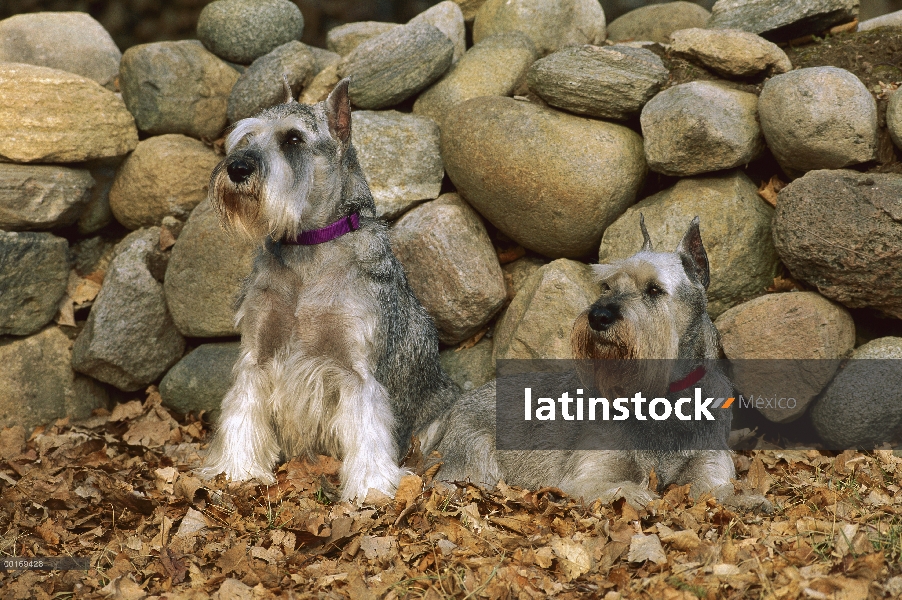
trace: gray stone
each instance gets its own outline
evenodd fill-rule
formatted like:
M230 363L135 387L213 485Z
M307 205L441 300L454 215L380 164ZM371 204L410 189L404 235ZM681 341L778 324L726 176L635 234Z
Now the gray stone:
M902 255L902 174L864 174L849 170L823 170L810 172L783 189L778 196L773 235L778 254L794 276L816 286L822 294L851 308L872 306L896 318L902 318L902 272L898 269Z
M650 100L642 110L640 119L644 142L645 157L651 170L670 175L686 176L727 169L748 164L764 151L764 140L757 119L757 97L753 94L736 90L714 82L696 81L671 87Z
M0 339L0 363L4 364L0 372L0 428L21 425L28 431L35 426L49 424L60 418L67 417L77 419L89 417L93 409L106 407L108 399L105 391L89 379L74 373L71 366L72 342L58 327L51 326L30 337Z
M495 34L513 31L519 31L530 37L541 56L570 45L599 44L606 39L606 22L604 12L597 0L487 0L477 12L473 27L473 37L475 44Z
M572 359L570 339L573 324L577 317L597 299L601 292L589 265L565 259L560 259L543 266L527 279L522 290L515 297L497 326L493 337L495 359Z
M837 169L875 159L877 147L877 110L874 98L860 80L847 70L827 66L800 69L771 78L766 83L759 98L758 107L761 126L768 146L779 163L790 174L816 169Z
M221 402L233 382L232 370L240 355L240 342L219 343L203 344L181 359L162 379L159 389L165 405L183 414L191 412L198 414L203 410L210 420L216 420L219 413Z
M95 161L89 169L91 175L95 182L90 192L90 197L87 203L78 219L78 232L83 235L95 233L113 221L114 217L109 203L109 193L117 171L123 160L123 156Z
M399 27L400 24L375 21L362 21L340 25L329 30L326 36L326 45L329 50L342 56L347 55L363 42Z
M858 348L852 353L852 360L839 372L828 388L812 409L811 420L820 437L833 449L868 448L894 440L902 428L902 411L898 410L902 402L902 370L899 365L902 358L902 339L888 337L875 340Z
M466 34L463 14L459 6L451 0L445 0L420 13L408 23L415 23L424 22L432 25L439 29L454 44L454 52L452 58L452 64L456 64L466 51Z
M710 283L707 293L709 314L713 319L730 307L762 294L773 282L778 262L771 235L771 222L773 211L758 195L756 186L740 170L722 174L682 179L670 188L647 198L629 208L624 215L605 231L599 251L599 262L607 262L628 257L638 251L643 243L638 221L641 212L655 247L659 251L674 251L692 218L699 216L702 239L707 252L711 274Z
M413 112L430 117L439 124L454 106L472 98L483 96L509 96L537 56L534 46L528 37L518 31L499 34L486 38L466 52L459 62L440 80L420 94L413 107Z
M732 381L743 396L783 397L796 399L793 405L765 407L757 409L768 419L775 422L790 422L801 416L811 402L831 380L839 364L835 359L843 358L851 352L855 341L854 322L847 310L812 292L789 292L762 296L727 310L715 321L726 357L734 361ZM779 365L775 360L763 362L759 359L781 359Z
M762 73L777 74L786 72L792 69L792 65L786 54L775 44L755 34L737 29L714 29L693 28L676 31L671 36L671 51L689 57L710 69L727 77L751 77Z
M887 105L886 116L886 124L892 139L897 148L902 149L902 94L896 91L891 94Z
M439 145L439 130L435 122L425 117L392 111L354 111L353 116L353 126L352 140L375 202L378 215L388 219L396 218L419 202L439 197L444 172Z
M303 33L304 23L303 15L297 5L289 0L217 0L204 7L198 18L197 35L206 48L221 58L240 64L248 64L287 42L300 39Z
M46 233L21 233L0 231L0 335L27 335L35 332L45 325L56 315L60 301L65 293L69 272L68 255L68 244L65 239Z
M0 229L13 230L50 229L73 224L90 198L92 186L96 183L87 170L53 166L21 165L0 163Z
M435 321L441 343L456 344L473 336L489 321L502 306L507 296L502 272L492 243L479 216L456 194L445 194L436 200L412 209L391 228L392 249L404 267L414 293Z
M451 64L454 46L445 34L430 24L421 22L401 26L363 42L340 62L337 70L340 77L351 77L349 92L352 104L364 109L381 109L397 104L419 92L442 76Z
M122 55L112 38L100 23L84 12L43 12L14 15L0 22L0 62L23 63L57 69L77 74L92 80L111 90L115 89L114 81L119 71L119 63Z
M260 110L282 103L284 99L283 75L287 76L294 98L298 95L306 84L312 79L315 66L315 59L308 46L296 41L292 41L255 60L236 82L229 96L227 116L230 123L234 123L242 119L256 115Z
M611 41L651 41L665 44L669 42L670 36L673 32L678 30L705 26L711 14L708 10L692 2L678 1L640 7L630 11L611 22L608 26L608 36Z
M146 44L131 47L124 53L120 68L120 85L123 98L139 129L150 134L180 133L194 137L213 140L219 137L227 123L226 113L229 95L239 76L238 72L194 41L177 41Z
M165 216L173 216L182 220L186 219L195 206L207 197L210 174L221 159L213 150L198 140L177 134L170 134L148 138L140 142L135 150L119 168L109 194L110 207L117 220L130 229L158 225Z
M137 391L159 378L181 357L185 346L185 341L177 330L167 309L162 286L148 270L148 256L159 247L160 227L152 227L132 232L117 245L114 257L107 270L102 287L93 305L85 326L76 340L73 350L72 365L75 370L126 391Z
M314 76L328 67L337 63L341 60L341 55L337 53L324 49L313 46L306 46L313 56L314 58Z
M712 15L706 27L714 29L740 29L754 33L773 41L787 41L810 34L819 34L833 26L851 22L858 17L859 0L718 0L712 8Z
M902 27L902 10L897 11L869 19L860 22L858 26L858 31L865 31L882 27Z
M440 361L443 368L451 378L462 390L467 391L477 389L495 378L495 365L493 357L493 340L485 337L472 347L459 349L455 348L445 350L440 353Z
M604 47L587 45L566 48L537 61L528 71L528 81L530 89L551 105L571 112L597 117L624 120L636 115L649 100L658 93L669 78L669 72L658 57L648 50L622 47L623 53L616 47Z
M580 257L596 248L602 233L634 200L645 179L646 168L640 136L628 128L611 123L583 118L544 108L532 103L499 97L482 97L469 100L455 107L445 120L441 146L446 171L460 194L486 218L517 243L549 257Z
M30 65L11 63L0 63L0 160L20 162L69 163L123 155L134 149L138 140L134 119L119 96L102 87L94 81L65 71Z
M242 281L250 272L254 249L253 244L223 229L216 213L207 200L203 201L192 212L173 248L166 272L164 282L167 304L177 327L187 337L223 337L236 335L235 318L235 303Z

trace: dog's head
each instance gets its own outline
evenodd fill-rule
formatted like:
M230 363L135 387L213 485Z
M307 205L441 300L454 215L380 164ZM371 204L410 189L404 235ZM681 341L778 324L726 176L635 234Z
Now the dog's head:
M570 336L575 359L666 359L687 358L680 355L680 341L692 332L706 313L706 291L709 281L709 270L707 257L700 234L698 217L694 218L674 252L655 252L643 218L640 214L640 225L644 240L642 247L634 256L612 263L593 266L601 288L600 297L577 318Z
M315 105L301 104L295 101L287 85L285 103L263 110L255 116L236 122L226 139L226 157L212 172L209 199L225 222L255 237L268 234L274 239L296 236L300 231L320 228L356 210L365 209L372 200L362 176L351 142L351 109L348 94L349 78L338 83L326 100Z

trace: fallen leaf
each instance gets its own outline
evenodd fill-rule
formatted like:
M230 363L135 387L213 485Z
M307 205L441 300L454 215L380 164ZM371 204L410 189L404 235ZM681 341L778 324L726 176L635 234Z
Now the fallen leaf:
M632 536L630 543L628 554L628 562L642 562L649 560L657 564L666 564L668 561L660 540L656 534L642 535L644 534L637 534Z
M555 537L550 541L550 546L559 560L559 567L564 575L565 581L571 581L588 572L592 566L592 560L588 553L583 545L566 538Z
M778 194L786 185L777 175L773 175L768 182L762 182L758 190L758 194L769 204L774 207L776 207L776 205Z

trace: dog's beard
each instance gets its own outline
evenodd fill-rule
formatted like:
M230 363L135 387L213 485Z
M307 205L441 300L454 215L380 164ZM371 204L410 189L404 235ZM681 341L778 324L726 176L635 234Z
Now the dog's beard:
M623 321L605 332L596 332L588 324L588 310L578 317L571 332L571 348L578 365L580 380L587 386L593 386L606 398L631 397L638 392L651 397L661 397L667 393L672 369L671 361L661 360L648 360L641 357L635 344L637 332L633 331Z
M250 178L247 182L237 185L230 181L226 172L223 169L215 175L209 196L210 203L219 215L221 220L224 225L242 233L248 237L257 239L266 233L266 229L260 221L259 181L257 177Z

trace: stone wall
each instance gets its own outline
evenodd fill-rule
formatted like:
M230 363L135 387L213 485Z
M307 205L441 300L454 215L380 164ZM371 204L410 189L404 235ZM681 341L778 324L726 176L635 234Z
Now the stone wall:
M902 106L899 14L882 18L891 27L856 33L854 0L781 3L782 12L733 0L717 1L712 11L678 2L641 8L609 23L596 0L459 0L442 2L404 24L362 21L330 29L319 47L304 43L313 25L290 0L264 0L251 12L238 0L219 0L189 25L200 40L161 41L129 47L123 55L104 26L84 13L19 15L0 22L0 350L7 366L0 374L0 425L38 425L60 416L80 417L154 384L178 412L216 411L238 351L233 302L255 247L224 230L206 198L210 171L222 157L222 131L279 99L283 72L301 102L320 102L341 77L352 75L353 138L380 214L391 223L391 241L419 298L438 324L444 366L465 390L492 379L497 358L568 357L571 323L600 293L587 264L630 256L642 244L637 222L641 213L658 250L671 250L696 214L712 268L708 302L728 358L900 357L902 348L902 236ZM836 439L837 409L867 414L868 406L816 407L792 416L810 419L826 439ZM172 3L196 11L204 1ZM897 427L884 418L873 427Z

